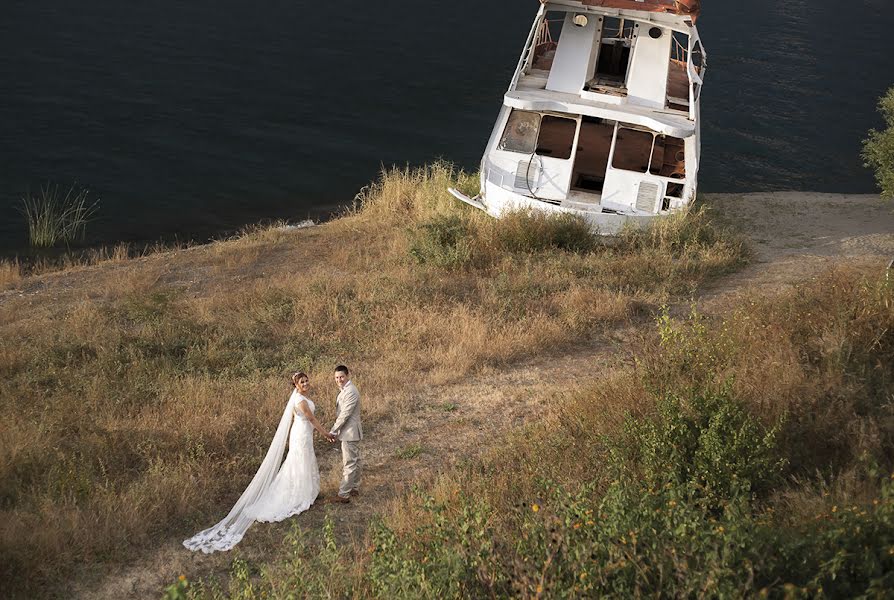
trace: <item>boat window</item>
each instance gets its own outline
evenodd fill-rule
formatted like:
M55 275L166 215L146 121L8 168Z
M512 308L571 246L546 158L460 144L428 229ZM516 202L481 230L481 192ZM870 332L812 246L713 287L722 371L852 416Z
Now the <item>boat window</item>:
M513 110L511 113L497 149L528 154L534 153L540 121L540 114L535 112Z
M589 88L612 87L616 88L623 87L626 81L633 41L638 26L634 21L616 17L603 17L602 31L596 68L592 78L588 83Z
M685 33L674 31L672 35L666 95L667 99L666 107L676 110L688 111L689 99L689 76L687 71L688 59L689 36Z
M650 173L664 177L680 179L685 178L685 143L683 139L664 135L657 135L655 141L654 148L650 165Z
M692 48L691 54L689 58L697 74L701 74L704 66L704 53L700 41L696 40Z
M666 191L666 196L676 198L682 198L684 190L684 184L680 183L668 183Z
M551 69L556 50L564 23L566 13L561 11L548 11L540 25L534 39L532 56L530 65L532 69L538 69L547 71Z
M696 73L702 78L704 78L704 71L706 66L703 48L699 40L696 40L693 44L689 59ZM692 86L692 96L694 101L698 102L701 88L701 84L693 81Z
M568 159L571 155L577 124L577 120L560 117L546 115L542 118L536 151L538 155L561 159Z
M630 39L634 37L635 24L633 20L616 17L605 17L603 22L602 33L602 37L603 41L611 40Z
M592 117L583 116L580 128L571 182L572 189L589 192L602 192L615 126L614 122Z
M617 133L612 164L613 168L646 173L649 169L653 151L654 136L651 132L621 127Z

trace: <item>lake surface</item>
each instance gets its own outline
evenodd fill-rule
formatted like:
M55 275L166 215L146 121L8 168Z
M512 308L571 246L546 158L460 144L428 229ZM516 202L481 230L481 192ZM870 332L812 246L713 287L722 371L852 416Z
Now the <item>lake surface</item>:
M356 192L377 175L381 165L423 164L442 156L467 169L476 169L538 5L534 0L426 3L395 0L345 4L342 11L299 0L273 0L256 4L226 0L156 0L139 4L108 0L5 0L0 36L0 252L8 255L26 246L26 233L19 209L22 194L48 180L86 184L102 202L95 221L87 228L90 243L176 238L201 240L263 219L319 217L350 203ZM888 0L752 0L746 4L729 0L705 0L699 30L708 54L708 73L702 97L702 157L699 188L704 191L802 190L836 192L874 192L872 174L861 166L860 143L869 128L882 126L876 101L894 81L894 13Z

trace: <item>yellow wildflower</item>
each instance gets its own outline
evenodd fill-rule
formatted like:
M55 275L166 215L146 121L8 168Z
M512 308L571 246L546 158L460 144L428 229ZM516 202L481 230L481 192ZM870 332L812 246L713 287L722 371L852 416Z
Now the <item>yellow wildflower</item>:
M531 505L531 510L534 512L538 512L540 509L539 505L535 503Z
M183 582L186 580L186 576L182 574L178 576L178 581Z

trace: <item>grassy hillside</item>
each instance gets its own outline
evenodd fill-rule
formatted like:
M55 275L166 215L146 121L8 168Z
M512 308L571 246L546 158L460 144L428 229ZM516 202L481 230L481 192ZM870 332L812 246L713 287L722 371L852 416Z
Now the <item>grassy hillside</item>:
M542 408L522 434L484 440L493 451L422 486L391 509L365 538L346 544L329 526L292 534L264 565L235 563L232 578L188 587L193 596L390 596L627 594L660 589L686 595L722 581L732 593L785 592L784 583L818 587L828 579L864 587L888 564L890 506L880 482L891 469L891 290L868 272L842 269L786 298L749 300L727 321L669 315L652 324L664 305L682 305L701 284L741 266L749 255L740 239L716 227L703 209L609 241L593 238L576 219L519 214L497 221L457 204L445 191L448 186L475 187L475 179L440 164L426 169L389 171L340 219L306 230L263 229L208 246L27 278L9 266L0 311L0 578L11 595L58 595L85 564L117 568L219 519L255 470L287 393L286 375L301 367L322 384L339 361L354 366L364 397L364 422L374 432L417 409L416 391L566 351L616 327L634 324L646 332L634 349L636 369L608 373L598 386L580 386L574 378L545 382ZM852 525L860 520L863 536L841 533ZM832 550L841 539L848 543L843 556Z
M199 598L374 597L399 598L492 597L663 597L886 598L894 587L894 289L885 279L864 269L841 267L776 298L746 297L740 308L722 321L694 313L678 318L660 315L652 332L637 342L637 367L612 374L595 385L553 385L556 392L544 400L542 417L480 460L446 472L402 499L377 523L363 544L339 545L328 529L309 535L295 528L275 560L262 566L236 561L229 581L183 581L169 589L170 594Z

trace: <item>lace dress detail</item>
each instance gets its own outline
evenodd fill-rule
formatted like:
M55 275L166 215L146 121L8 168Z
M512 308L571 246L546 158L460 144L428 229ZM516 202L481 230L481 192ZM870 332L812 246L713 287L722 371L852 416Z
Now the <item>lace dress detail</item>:
M297 405L304 399L313 414L316 408L312 401L295 391L291 395L267 454L253 479L227 516L213 527L207 529L184 541L182 545L191 550L207 553L229 550L237 544L254 521L274 522L279 521L307 510L319 494L320 478L313 443L313 426ZM288 438L288 452L285 461L280 463Z

